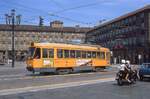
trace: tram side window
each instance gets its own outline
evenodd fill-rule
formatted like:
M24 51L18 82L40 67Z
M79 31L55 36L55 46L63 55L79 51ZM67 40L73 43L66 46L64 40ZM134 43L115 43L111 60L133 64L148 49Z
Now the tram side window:
M64 50L64 56L65 58L69 58L69 50Z
M54 58L54 49L49 49L49 58Z
M77 49L76 54L76 58L81 58L81 51L78 51Z
M106 54L106 57L109 61L110 57L110 53L108 51Z
M82 58L86 58L86 51L82 51Z
M100 52L100 59L105 59L105 52Z
M92 58L96 58L96 52L92 52Z
M100 58L100 52L97 52L97 58Z
M41 52L40 48L36 48L35 55L34 53L34 58L39 59L41 58L41 53L39 52Z
M70 50L70 58L75 58L75 50Z
M58 49L57 52L57 57L59 58L63 58L63 50L62 49Z
M33 57L35 49L35 47L30 47L28 52L28 56L31 57Z
M87 52L87 58L91 58L91 52L89 52L91 51Z
M42 54L43 58L48 58L48 49L44 48L42 50Z

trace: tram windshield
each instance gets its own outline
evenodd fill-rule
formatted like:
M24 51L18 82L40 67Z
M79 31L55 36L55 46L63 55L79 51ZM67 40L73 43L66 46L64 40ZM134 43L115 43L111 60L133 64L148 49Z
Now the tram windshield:
M35 49L35 47L29 47L29 50L28 57L34 58L33 57Z

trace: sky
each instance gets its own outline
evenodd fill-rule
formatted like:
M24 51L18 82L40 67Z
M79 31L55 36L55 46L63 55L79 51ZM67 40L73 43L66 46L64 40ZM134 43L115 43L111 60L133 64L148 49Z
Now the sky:
M73 26L78 25L88 27L92 27L99 24L100 21L105 22L113 19L120 16L138 9L150 4L150 0L0 0L0 24L5 24L5 14L10 14L11 9L15 9L16 11L16 15L21 15L21 24L32 25L38 25L39 23L39 16L42 16L44 20L44 25L49 25L50 22L55 20L59 20L64 22L64 26Z

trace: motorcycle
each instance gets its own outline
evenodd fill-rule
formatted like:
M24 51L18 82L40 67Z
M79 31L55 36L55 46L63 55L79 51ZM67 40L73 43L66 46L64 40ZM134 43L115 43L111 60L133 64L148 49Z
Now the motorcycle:
M133 71L132 69L129 74L128 80L129 78L130 82L125 79L126 75L126 74L120 71L117 73L116 72L116 77L117 83L120 87L121 86L125 83L131 84L135 84L137 79L137 71L135 70Z

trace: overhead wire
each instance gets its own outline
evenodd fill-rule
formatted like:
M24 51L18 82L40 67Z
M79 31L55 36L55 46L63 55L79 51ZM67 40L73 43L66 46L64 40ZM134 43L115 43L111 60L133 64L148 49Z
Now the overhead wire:
M84 22L70 18L62 16L63 15L58 15L55 13L60 13L66 11L73 10L74 9L78 9L84 7L92 6L93 5L97 5L97 2L89 4L82 5L74 7L68 8L55 12L49 13L44 11L40 9L29 7L18 3L10 2L14 5L16 5L20 7L24 9L24 10L26 10L30 11L28 10L33 11L38 11L38 13L41 12L39 13L43 12L42 13L46 15L44 16L49 16L62 18L66 20L78 23L85 24L90 24L86 22ZM52 1L56 3L54 0ZM28 8L26 9L23 8ZM58 3L57 4L58 6Z
M30 8L28 9L33 10L44 13L46 17L47 15L50 16L51 16L64 19L70 21L83 24L87 24L88 23L84 22L70 18L62 16L63 15L59 15L53 14L54 15L47 13L49 12L46 12L40 9L29 7L26 6L18 3L14 3L17 5L21 6L25 8Z
M37 10L30 8L30 7L25 6L21 4L15 3L14 2L11 2L11 3L7 4L7 7L8 7L8 5L16 9L18 9L18 10L23 10L23 11L26 11L28 12L31 11L34 12L37 11ZM33 23L33 22L29 22L30 19L32 21L34 20L37 19L37 16L29 16L33 18L29 18L27 19L28 21L25 21L24 18L22 19L23 20L22 22L24 21L24 22ZM4 1L4 3L7 3L7 0L6 1ZM33 17L35 17L34 19ZM17 5L15 6L15 5ZM17 7L16 6L17 6ZM19 8L19 9L18 8ZM27 9L26 9L27 8ZM38 11L39 12L39 11ZM34 24L35 24L35 23ZM37 23L36 24L37 24Z
M54 14L61 13L67 11L78 9L87 7L92 6L98 5L99 3L100 2L95 2L93 3L85 4L73 7L67 8L54 12L53 11Z
M87 24L88 23L76 20L69 18L57 15L53 14L55 15L50 15L53 16L65 19L65 20L69 20L77 23Z

